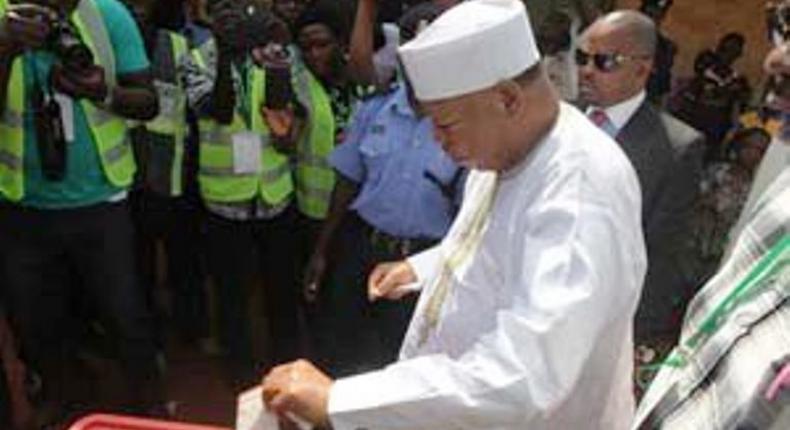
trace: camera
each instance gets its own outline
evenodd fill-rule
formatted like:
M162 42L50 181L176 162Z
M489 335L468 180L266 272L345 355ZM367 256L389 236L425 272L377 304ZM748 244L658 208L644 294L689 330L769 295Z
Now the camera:
M46 49L54 53L62 63L74 68L86 68L93 64L93 54L84 42L83 42L75 28L65 19L61 17L54 21L46 45Z
M62 181L65 176L67 160L67 143L61 116L60 104L52 98L45 97L42 90L37 88L33 92L33 103L34 122L36 130L36 137L42 172L46 180L54 182Z
M263 66L266 73L266 106L271 109L284 109L289 106L294 97L293 91L291 85L291 72L290 67L292 59L287 49L283 46L277 43L271 42L263 48L267 60Z

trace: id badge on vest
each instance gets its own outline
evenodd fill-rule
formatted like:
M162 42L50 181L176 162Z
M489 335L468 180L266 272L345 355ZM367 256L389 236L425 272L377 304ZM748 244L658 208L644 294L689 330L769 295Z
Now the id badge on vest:
M172 84L159 81L154 82L159 98L159 109L160 107L159 115L169 118L174 118L178 108L178 104L180 100L180 92L178 87Z
M259 174L262 169L262 146L263 142L260 134L248 131L236 133L232 136L233 154L233 166L234 174L240 175L251 174Z

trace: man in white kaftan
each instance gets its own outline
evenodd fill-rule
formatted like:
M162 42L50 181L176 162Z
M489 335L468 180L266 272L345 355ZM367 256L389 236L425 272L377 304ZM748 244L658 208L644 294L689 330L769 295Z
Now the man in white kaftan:
M471 0L449 10L399 52L418 101L432 119L438 136L452 158L472 168L461 212L447 237L438 247L403 262L380 266L370 277L371 299L396 299L418 288L422 293L398 362L378 371L333 381L304 361L278 367L263 379L265 403L282 417L297 415L314 424L342 429L625 429L633 418L632 373L632 322L646 268L641 226L641 195L635 171L617 145L572 106L560 103L540 62L524 8L519 0Z

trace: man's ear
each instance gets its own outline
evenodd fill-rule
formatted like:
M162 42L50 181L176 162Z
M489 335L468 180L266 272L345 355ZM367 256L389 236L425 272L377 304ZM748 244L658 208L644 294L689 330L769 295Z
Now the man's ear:
M517 116L523 108L523 88L515 80L507 80L498 84L495 88L496 108L509 117Z
M645 79L649 79L650 76L653 70L654 64L652 60L648 60L650 61L643 61L639 63L640 65L640 75Z

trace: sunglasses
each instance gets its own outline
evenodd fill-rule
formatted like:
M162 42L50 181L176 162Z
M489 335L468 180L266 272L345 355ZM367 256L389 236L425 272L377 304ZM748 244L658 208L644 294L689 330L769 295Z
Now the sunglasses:
M575 63L580 67L584 67L588 65L591 60L596 69L602 72L607 73L615 71L624 63L629 60L646 59L650 57L644 55L638 56L634 56L616 53L600 53L592 54L578 48L575 51Z

